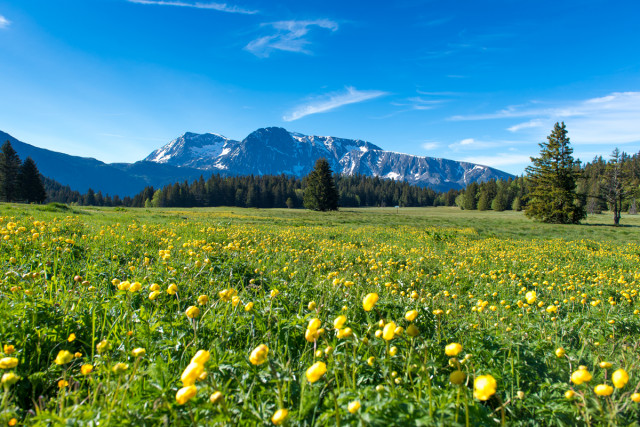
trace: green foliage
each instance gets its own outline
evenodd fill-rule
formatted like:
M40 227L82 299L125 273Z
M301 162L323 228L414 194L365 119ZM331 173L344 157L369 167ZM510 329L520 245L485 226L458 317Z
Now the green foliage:
M540 157L531 158L533 165L526 168L527 177L531 187L525 212L527 216L549 223L566 224L570 223L576 224L586 217L585 207L576 193L577 180L580 176L579 164L572 157L573 150L570 145L570 141L567 135L565 124L556 123L552 132L547 138L547 142L540 143L541 150Z
M18 200L20 195L19 179L19 173L21 162L19 157L8 140L2 146L0 153L0 199L6 202Z
M309 173L305 179L304 198L303 203L305 208L318 211L334 211L338 209L338 202L339 196L334 182L330 165L326 159L322 158L317 160L313 171Z

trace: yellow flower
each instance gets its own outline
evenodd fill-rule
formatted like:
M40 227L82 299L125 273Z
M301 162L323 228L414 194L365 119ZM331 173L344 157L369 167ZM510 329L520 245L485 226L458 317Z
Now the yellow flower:
M199 350L194 356L191 360L191 363L198 363L202 365L203 365L209 360L210 356L210 352L206 350Z
M342 329L347 320L346 316L342 315L340 315L335 319L333 323L335 328L338 329Z
M343 329L338 329L336 336L341 339L343 338L347 338L351 336L352 336L353 332L351 328L348 327Z
M176 400L179 405L183 405L194 397L197 393L197 389L195 385L191 385L180 388L176 394Z
M414 324L410 324L407 328L406 331L407 335L411 336L409 337L414 337L418 335L419 335L420 331L419 330Z
M308 325L308 329L312 330L316 330L320 328L321 324L321 322L318 318L314 318L310 320Z
M73 342L76 338L76 337L75 333L71 333L68 338L67 341L69 342Z
M21 378L12 372L10 372L8 373L3 374L1 381L2 384L8 387L9 387L14 384L21 379Z
M67 381L63 379L58 381L58 387L62 389L63 388L67 387L69 385L68 381Z
M142 286L141 283L140 283L136 281L129 287L128 291L132 293L136 292L140 290Z
M263 344L261 344L253 350L250 356L250 362L255 365L260 365L267 361L268 352L269 350L267 346Z
M537 295L535 291L530 291L525 294L525 297L528 304L534 304L537 299Z
M497 383L493 376L489 375L483 375L477 377L474 382L474 396L480 400L487 401L496 391Z
M80 369L82 375L87 375L93 371L93 365L89 364L84 364Z
M598 384L594 389L595 394L599 396L610 396L613 392L613 387L610 386L605 384Z
M240 297L236 296L233 296L231 302L233 307L236 307L241 301Z
M250 312L253 308L254 307L254 303L253 302L249 302L244 306L244 310L247 312Z
M273 415L271 419L272 423L275 425L281 425L286 419L287 418L289 413L287 409L278 409Z
M566 352L563 347L560 347L556 349L555 354L558 358L561 358L565 356Z
M550 313L557 313L557 306L553 305L549 305L546 309L547 312Z
M445 354L448 356L455 356L459 354L462 351L463 347L461 344L453 342L455 343L453 343L448 344L445 348Z
M462 371L458 370L454 370L450 375L450 381L452 384L459 385L463 383L466 378L466 374Z
M348 411L353 414L357 412L361 407L361 405L360 401L356 400L351 402L348 404Z
M564 395L566 399L570 399L574 397L575 396L575 392L572 390L567 390Z
M102 353L108 350L109 346L109 344L107 340L104 340L102 341L96 345L96 350L97 348L98 353Z
M170 284L166 292L170 295L174 295L177 293L178 289L177 285L175 284Z
M9 426L12 427L17 425L18 421L16 418L12 418L8 423Z
M54 362L55 363L59 365L63 365L68 363L72 361L74 357L72 353L66 350L61 350L58 354Z
M390 348L389 351L390 356L394 356L397 355L398 351L398 348L394 346Z
M5 354L9 355L15 352L15 346L13 345L9 345L5 344L3 348Z
M592 375L585 369L578 369L577 371L573 372L571 376L571 380L574 384L579 385L585 382L589 382L592 378Z
M640 393L633 393L631 396L631 400L636 403L640 403Z
M389 341L393 339L395 335L395 332L396 326L394 322L389 322L389 323L385 325L382 334L382 338L387 341Z
M162 293L160 291L156 290L155 290L151 292L148 297L149 300L153 300Z
M147 351L143 348L134 348L136 349L132 350L132 355L135 357L139 357L143 356L146 352Z
M310 301L308 304L308 310L310 310L311 311L316 309L316 305L317 306L315 301Z
M306 377L309 382L313 383L319 380L327 371L325 362L318 361L308 368L306 372Z
M159 285L156 283L154 283L150 285L149 290L153 292L154 291L159 291L161 289Z
M405 313L405 319L410 322L412 322L418 315L418 314L417 310L412 310Z
M371 311L377 302L379 298L378 294L376 293L368 293L363 300L363 307L365 311Z
M367 363L369 366L373 366L375 362L375 358L376 357L372 356L367 359Z
M212 404L216 404L222 401L223 397L222 393L219 391L217 391L212 394L211 395L209 399Z
M318 339L319 335L317 329L307 329L305 332L305 339L309 342L313 343L314 342Z
M622 369L618 369L613 373L611 378L613 383L616 388L622 388L626 385L629 380L629 376L626 371Z
M128 369L129 367L129 365L125 363L120 362L120 363L115 364L112 369L112 371L116 374L122 373Z
M197 300L199 305L204 305L208 303L209 301L209 297L206 295L200 295Z
M202 364L191 362L184 370L181 376L181 380L184 386L194 385L196 380L204 371L204 367Z
M200 309L196 306L189 306L185 312L185 313L188 318L193 319L199 317L200 313Z
M604 369L608 369L612 367L612 364L609 362L604 361L599 363L599 367L603 368Z
M271 298L273 298L277 296L280 292L277 289L273 289L270 293Z

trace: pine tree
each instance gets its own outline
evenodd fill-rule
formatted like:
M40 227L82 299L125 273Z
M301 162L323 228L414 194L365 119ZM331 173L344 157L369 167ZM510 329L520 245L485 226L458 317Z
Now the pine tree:
M47 197L47 193L44 186L43 179L35 163L31 157L28 157L20 167L18 174L18 181L20 192L20 198L28 203L43 203Z
M309 174L306 178L306 186L304 193L303 203L305 208L319 211L338 210L338 204L339 196L333 178L330 166L326 159L322 158L317 160L313 170Z
M623 202L628 197L627 180L623 169L623 165L626 159L626 155L620 152L618 148L615 148L608 163L606 164L604 176L600 190L604 199L607 203L614 216L614 225L618 226L620 222Z
M6 141L1 148L0 157L0 199L8 202L16 200L20 194L20 190L18 184L18 175L21 164L20 159L16 152L11 145L9 141Z
M586 215L584 207L576 193L576 184L580 175L579 162L575 161L571 155L573 151L571 147L564 122L562 124L556 123L552 132L547 138L547 142L540 143L541 150L540 157L531 158L533 165L526 168L531 190L526 210L526 215L548 223L557 223L561 224L574 223L579 223Z

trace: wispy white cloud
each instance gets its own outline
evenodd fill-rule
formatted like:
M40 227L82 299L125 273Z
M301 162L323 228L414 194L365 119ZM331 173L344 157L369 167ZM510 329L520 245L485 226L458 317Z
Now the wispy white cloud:
M477 150L484 150L494 148L503 148L519 144L518 142L514 141L506 141L502 140L490 141L479 140L474 138L466 138L456 142L448 145L449 149L456 152L467 152Z
M305 104L298 106L291 112L283 117L283 121L293 121L312 114L327 112L342 106L365 101L383 96L388 93L376 90L368 90L362 91L351 87L347 87L345 92L334 92L315 99Z
M410 110L429 110L435 108L439 104L446 102L446 100L440 99L426 99L422 97L410 97L403 101L399 102L392 102L392 105L396 106L400 106L409 107Z
M255 14L259 11L246 9L224 3L206 2L189 2L177 0L127 0L128 2L137 4L182 7L201 9L207 9L231 13L250 14Z
M7 19L4 16L0 15L0 29L2 29L7 28L10 24L11 22Z
M311 43L306 37L313 27L329 30L333 32L338 30L338 23L327 19L320 19L318 20L298 20L280 21L271 23L263 24L262 27L270 27L275 33L260 37L252 41L245 46L245 49L257 56L265 58L269 56L275 50L308 54L313 53L306 47Z
M423 149L428 151L433 150L439 147L440 145L440 143L436 142L426 142L422 144L422 147Z
M564 102L549 106L539 102L529 104L522 106L511 106L493 113L450 117L452 121L476 120L513 119L532 118L528 121L512 125L506 129L514 133L529 129L535 130L541 127L551 127L555 121L565 121L569 130L569 135L574 143L581 144L620 144L640 142L640 92L615 92L605 96L579 101Z

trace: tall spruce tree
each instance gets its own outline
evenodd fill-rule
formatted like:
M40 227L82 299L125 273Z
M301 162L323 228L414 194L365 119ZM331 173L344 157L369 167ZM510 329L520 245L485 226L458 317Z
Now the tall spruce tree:
M20 159L8 140L3 145L0 152L0 199L6 202L15 201L20 195L20 190L18 184L18 175L21 164Z
M602 197L607 203L609 208L613 213L614 225L618 226L620 222L623 203L629 194L626 175L623 166L627 158L626 153L621 153L617 146L612 153L609 162L607 162L600 190Z
M525 214L530 217L549 223L565 224L570 223L579 223L586 215L584 207L576 193L576 185L580 174L579 163L572 158L572 150L564 122L561 123L556 123L553 130L545 142L538 144L541 148L540 157L531 158L533 165L526 168L527 175L531 189Z
M42 177L35 163L31 157L27 157L19 169L18 178L21 200L25 201L28 203L40 203L44 202L47 196Z
M305 208L319 211L338 210L338 204L339 196L334 182L330 165L326 159L321 158L316 161L314 168L306 178L306 186L304 190L303 203Z

